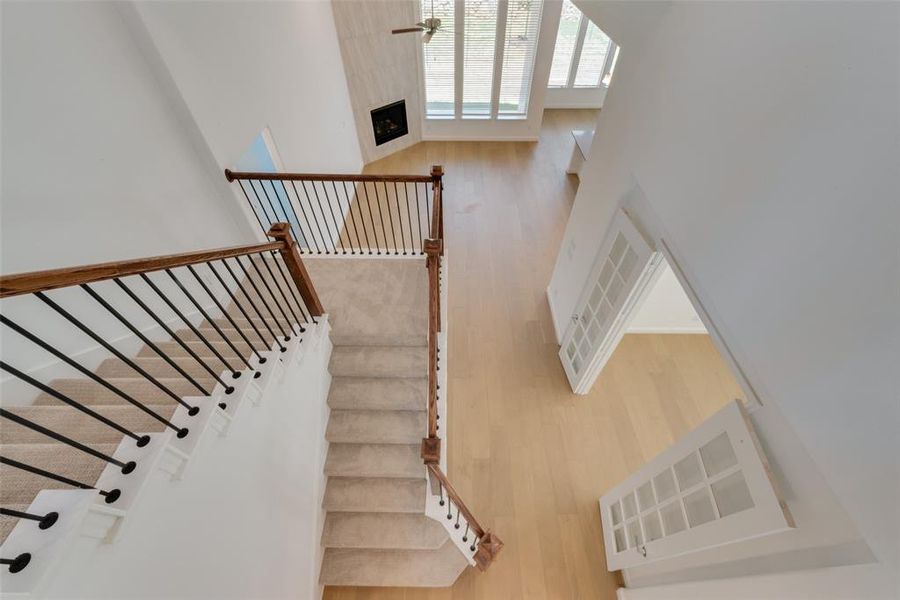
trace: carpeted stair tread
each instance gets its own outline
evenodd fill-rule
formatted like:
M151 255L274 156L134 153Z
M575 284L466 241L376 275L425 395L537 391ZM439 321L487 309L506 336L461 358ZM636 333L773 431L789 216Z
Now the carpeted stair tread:
M241 339L232 339L233 348L223 341L210 341L214 348L226 359L234 359L239 363L241 356L248 358L253 354L252 349ZM189 353L180 343L173 341L159 342L155 344L164 354L172 358L191 358ZM205 359L214 359L215 355L205 343L197 341L189 341L184 343L192 352ZM144 346L138 353L137 357L148 358L157 358L161 357L149 346ZM268 348L256 337L255 344L256 349L262 351ZM251 343L255 340L251 338ZM234 347L238 352L236 353Z
M87 414L62 403L54 405L26 406L6 408L11 412L82 443L118 443L123 437L123 433ZM90 408L101 415L137 434L161 431L165 428L165 424L143 411L131 405L98 405ZM11 421L4 421L0 433L0 444L34 444L57 443L51 438ZM146 407L168 420L174 412L177 406L173 403L164 405L150 405Z
M329 369L332 376L343 377L380 377L419 378L427 376L427 348L421 347L381 346L335 346L332 352Z
M468 565L467 560L449 539L440 548L431 550L352 549L348 548L326 548L320 573L320 584L339 586L387 586L410 587L449 587Z
M424 468L420 454L420 444L409 445L395 444L330 443L325 465L325 473L329 476L352 477L405 478L421 477L424 472Z
M136 357L131 360L139 367L154 377L184 377L174 367L163 358L155 357ZM97 375L104 377L141 377L140 373L125 362L117 358L110 358L103 361L95 371ZM199 361L192 357L170 357L174 363L190 376L196 378L212 378L211 374ZM211 358L202 360L217 376L228 368L217 358ZM236 361L230 365L235 368L241 367Z
M67 477L88 485L94 485L104 469L109 463L70 446L57 443L40 444L0 444L0 455L60 475ZM41 489L72 489L72 486L4 464L0 466L0 480L4 481L0 489L0 500L3 504L30 503ZM107 455L113 455L119 443L110 444L86 444L90 447Z
M394 346L427 347L427 332L418 334L370 334L348 333L336 333L332 332L330 337L334 346Z
M329 477L324 495L323 506L327 511L372 512L393 512L424 513L425 497L425 477L407 479L389 478Z
M329 406L334 410L348 409L373 410L427 410L427 381L426 377L416 378L382 378L360 377L333 377L328 399Z
M88 378L74 378L70 379L57 379L50 382L48 386L86 405L129 403L125 399L98 383ZM135 376L106 378L109 383L144 404L160 404L175 403L174 399L151 382L135 373ZM204 395L184 378L179 376L178 378L156 378L160 383L179 397ZM34 405L50 405L59 403L58 399L42 392L35 400ZM196 378L199 384L210 391L215 387L215 381L208 378Z
M422 411L349 410L332 410L326 432L326 439L330 442L386 444L416 444L426 435L426 413Z
M404 549L437 549L448 539L447 532L440 523L422 514L394 513L370 513L332 512L327 515L323 529L322 546L334 548L381 548Z

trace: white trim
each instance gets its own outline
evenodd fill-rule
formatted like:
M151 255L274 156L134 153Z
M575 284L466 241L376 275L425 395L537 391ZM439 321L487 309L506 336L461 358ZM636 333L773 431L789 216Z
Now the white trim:
M701 327L650 327L646 328L636 327L629 327L625 333L630 334L707 334L707 331Z
M505 42L508 14L508 1L504 0L499 0L497 7L497 12L495 32L495 43L490 106L490 115L491 119L497 119L499 112L499 97L501 89L501 84L503 64L505 53Z
M556 317L557 311L555 304L554 304L552 288L549 285L546 289L546 294L553 328L556 341L557 344L561 344L563 332L560 332Z

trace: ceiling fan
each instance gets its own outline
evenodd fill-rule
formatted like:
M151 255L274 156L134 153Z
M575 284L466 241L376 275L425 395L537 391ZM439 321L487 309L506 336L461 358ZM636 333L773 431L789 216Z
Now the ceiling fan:
M416 23L414 27L395 29L392 30L392 34L398 34L416 32L424 32L423 36L423 40L426 44L430 42L434 34L439 31L446 31L446 28L441 28L441 19L434 17L434 2L432 0L431 5L431 17L425 19L421 22Z

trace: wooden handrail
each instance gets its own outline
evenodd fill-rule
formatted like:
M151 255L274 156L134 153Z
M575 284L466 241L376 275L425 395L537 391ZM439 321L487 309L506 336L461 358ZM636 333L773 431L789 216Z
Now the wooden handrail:
M129 276L235 257L270 251L280 251L290 274L312 316L321 316L324 311L307 272L301 260L287 223L275 223L267 234L277 241L260 244L237 246L201 251L64 268L0 276L0 298L5 298Z
M262 252L282 249L285 242L278 241L261 244L229 247L210 250L95 264L0 276L0 299L24 294L51 290L71 286L102 281L115 278L201 263L221 259Z
M427 469L434 477L438 479L449 499L453 502L468 524L470 529L479 540L475 554L473 558L479 570L485 571L503 547L503 542L493 533L483 528L463 501L438 464L427 464Z
M249 172L239 172L226 169L224 174L229 182L236 180L313 181L343 181L374 182L412 182L425 183L434 181L431 175L405 175L343 174L293 173Z
M440 290L439 285L440 255L442 251L442 240L426 239L423 244L426 255L426 265L428 277L429 304L428 335L428 358L429 362L428 381L428 438L435 438L437 434L437 357L438 335L441 329L440 310Z

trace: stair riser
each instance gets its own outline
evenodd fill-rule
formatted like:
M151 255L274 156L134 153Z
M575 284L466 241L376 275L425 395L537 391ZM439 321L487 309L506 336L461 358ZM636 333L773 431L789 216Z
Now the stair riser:
M425 410L427 398L427 378L409 378L397 379L379 378L333 377L327 404L334 410L351 409L366 410Z
M333 377L343 377L420 378L427 376L427 352L420 348L392 347L336 347L332 353L329 370Z
M332 411L330 417L325 438L330 442L383 444L416 444L426 435L426 414L420 411Z

